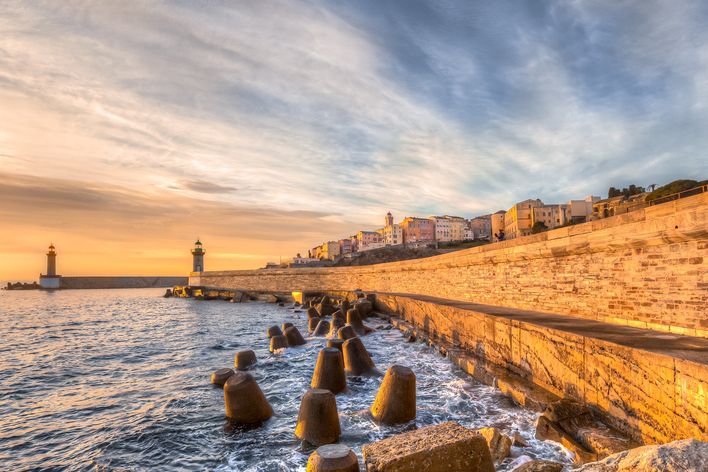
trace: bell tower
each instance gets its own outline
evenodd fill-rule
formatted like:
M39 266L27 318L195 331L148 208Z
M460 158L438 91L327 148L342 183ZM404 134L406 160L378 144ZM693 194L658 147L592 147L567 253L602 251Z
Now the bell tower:
M193 272L204 272L204 258L205 252L202 247L202 244L199 239L195 243L193 250L191 252L193 256Z
M385 221L385 226L392 226L393 224L393 217L390 211L386 214Z

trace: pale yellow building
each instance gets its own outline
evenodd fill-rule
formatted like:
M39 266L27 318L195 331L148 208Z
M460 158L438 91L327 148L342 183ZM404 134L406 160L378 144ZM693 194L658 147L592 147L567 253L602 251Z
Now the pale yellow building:
M532 209L543 206L543 202L539 199L528 199L514 205L504 214L504 227L505 239L512 239L531 234L531 229L533 225Z

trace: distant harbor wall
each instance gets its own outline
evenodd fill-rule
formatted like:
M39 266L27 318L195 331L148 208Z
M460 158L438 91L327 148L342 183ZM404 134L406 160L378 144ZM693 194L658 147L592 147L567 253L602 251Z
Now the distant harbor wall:
M78 277L61 277L61 289L104 289L127 288L150 288L171 287L175 285L185 285L188 281L188 277L140 276L82 276Z
M549 231L528 237L487 245L429 258L366 266L209 272L191 274L190 284L241 290L285 292L294 291L342 291L360 289L369 292L408 293L499 306L547 312L642 328L708 338L708 192L698 195L608 218Z

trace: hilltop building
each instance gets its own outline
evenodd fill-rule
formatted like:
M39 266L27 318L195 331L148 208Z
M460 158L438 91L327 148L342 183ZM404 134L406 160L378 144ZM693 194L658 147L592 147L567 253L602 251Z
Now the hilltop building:
M387 212L385 219L385 226L378 231L381 235L383 244L387 246L392 245L398 245L403 243L403 230L400 224L394 224L393 219L391 212Z
M47 274L40 274L39 279L39 286L43 289L59 289L61 285L61 275L56 275L56 252L52 242L50 245L47 254Z
M406 244L431 242L435 242L435 222L427 218L407 217L400 223L403 231L403 243Z
M470 232L465 239L469 240L486 239L491 241L493 233L492 230L492 215L488 214L473 218L468 223L468 231Z
M492 237L496 239L499 234L504 231L505 227L505 219L506 211L500 210L490 216L490 221Z
M463 217L444 215L446 216L432 216L428 218L433 221L435 228L435 239L440 242L448 242L463 241L465 238L465 233L466 221Z
M204 258L205 252L199 239L195 243L193 250L191 252L193 256L193 268L192 272L204 272Z

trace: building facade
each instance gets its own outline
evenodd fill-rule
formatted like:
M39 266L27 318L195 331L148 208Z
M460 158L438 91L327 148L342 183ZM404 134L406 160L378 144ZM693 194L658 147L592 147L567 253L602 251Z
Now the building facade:
M513 239L531 234L531 230L533 225L532 213L532 209L545 205L540 199L527 199L512 206L504 215L504 227L505 239Z
M374 248L383 246L383 239L380 233L373 231L359 231L356 236L356 241L357 251L365 251Z
M505 216L506 212L502 210L490 215L490 222L491 226L492 238L497 239L500 232L505 231Z
M340 246L338 241L328 241L321 245L322 250L321 251L321 258L326 259L333 259L340 255Z
M491 241L492 237L492 232L491 215L481 215L483 216L476 217L470 220L467 225L472 237L467 239L473 240L480 239L486 239Z
M402 228L403 240L404 244L407 244L423 242L435 242L435 226L434 222L427 218L407 217L399 224Z

